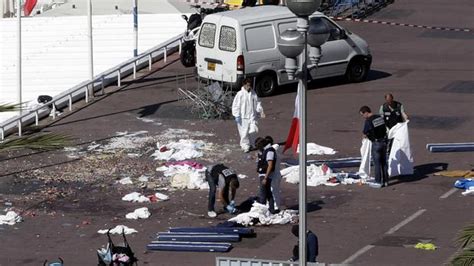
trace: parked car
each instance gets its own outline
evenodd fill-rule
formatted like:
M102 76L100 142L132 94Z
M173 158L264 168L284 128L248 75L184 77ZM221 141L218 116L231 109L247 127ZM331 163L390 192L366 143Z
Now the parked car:
M256 77L256 91L261 96L267 96L273 94L277 89L279 85L295 82L295 80L289 80L284 67L285 59L278 50L277 43L280 34L290 28L296 28L296 16L285 7L279 6L259 6L247 8L208 15L204 18L196 46L196 61L197 73L201 79L219 81L234 87L240 87L244 77ZM312 79L344 75L351 82L360 82L366 80L372 60L368 45L364 40L355 34L345 29L323 14L316 11L312 16L321 17L331 30L331 35L328 41L322 45L322 56L318 69L312 69L309 73Z

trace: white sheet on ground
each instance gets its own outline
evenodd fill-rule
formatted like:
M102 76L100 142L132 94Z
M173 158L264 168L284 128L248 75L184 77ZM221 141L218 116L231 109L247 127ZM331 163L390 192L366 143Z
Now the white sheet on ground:
M164 176L171 178L171 186L175 188L186 189L208 189L209 185L205 179L205 172L206 168L204 167L201 169L197 169L187 165L171 165L167 167L166 166L158 168L157 167L157 171L164 171Z
M122 234L123 231L126 235L134 233L137 233L138 231L132 228L126 227L128 226L121 225L117 225L117 226L110 230L110 234ZM102 229L97 231L99 232L97 233L102 234L106 234L108 230L109 229Z
M151 214L148 209L147 207L141 207L143 208L139 208L130 213L126 214L126 219L145 219L149 218Z
M123 201L136 202L142 203L146 202L150 202L150 199L140 193L136 192L133 192L128 194L123 197L122 198Z
M256 202L254 202L252 207L249 212L240 214L228 220L234 222L247 226L254 225L254 219L257 218L258 220L257 225L285 224L292 222L295 222L298 216L298 211L294 210L284 210L279 213L275 214L270 213L267 206Z
M316 144L317 143L307 143L307 152L306 150L307 155L332 155L336 153L336 152L334 149ZM298 151L296 152L299 152L299 147L298 145Z
M408 127L408 120L407 122L399 123L390 129L388 136L389 139L393 139L393 142L388 160L388 172L390 177L394 176L405 175L413 175L413 158L411 153L411 149L410 145Z
M368 178L370 177L371 157L371 153L372 143L369 139L365 138L362 139L362 144L360 149L361 157L361 163L359 168L358 175L362 178Z
M13 211L6 211L8 212L4 215L0 215L0 225L5 224L9 225L13 225L17 223L22 221L22 217L20 215Z
M158 150L157 150L150 156L155 157L155 160L164 160L168 161L171 160L180 161L204 156L201 150L205 147L206 143L200 140L185 139L181 139L177 142L171 142L165 145L160 145L160 143L157 143Z
M307 186L317 186L321 185L334 186L338 184L326 182L334 175L332 169L326 166L328 170L324 171L323 165L319 166L314 164L310 164L312 165L307 166ZM291 166L281 170L281 175L286 181L286 182L295 184L299 183L299 166Z

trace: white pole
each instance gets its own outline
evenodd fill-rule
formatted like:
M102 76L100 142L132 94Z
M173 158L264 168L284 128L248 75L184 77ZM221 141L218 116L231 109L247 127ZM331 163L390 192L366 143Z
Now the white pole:
M20 105L22 102L22 51L21 20L21 8L22 10L21 0L17 0L17 41L18 39L17 48L17 53L18 51L17 58L17 101ZM22 110L20 108L20 116Z
M137 4L137 0L132 0L133 2L133 22L134 40L134 48L133 55L135 58L138 54L138 13Z
M93 56L93 39L92 20L92 4L91 0L88 0L87 5L88 28L88 32L89 50L89 76L90 80L93 80L94 75Z
M300 62L302 74L299 81L299 122L300 124L299 141L299 216L299 265L306 266L307 260L306 227L307 218L306 217L306 204L307 200L306 195L307 189L306 185L307 181L306 164L306 127L307 123L306 118L306 112L307 76L307 41L308 17L298 17L297 30L304 34L305 42L303 53L300 56Z

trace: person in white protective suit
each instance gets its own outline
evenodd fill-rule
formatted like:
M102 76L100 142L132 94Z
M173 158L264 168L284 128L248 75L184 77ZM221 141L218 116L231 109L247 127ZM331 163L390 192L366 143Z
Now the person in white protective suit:
M261 103L251 85L252 84L251 79L248 78L244 80L243 85L241 89L234 98L232 106L232 114L235 119L240 137L240 146L244 152L249 152L252 148L251 146L254 142L254 135L258 132L257 121L259 117L264 117L263 109Z

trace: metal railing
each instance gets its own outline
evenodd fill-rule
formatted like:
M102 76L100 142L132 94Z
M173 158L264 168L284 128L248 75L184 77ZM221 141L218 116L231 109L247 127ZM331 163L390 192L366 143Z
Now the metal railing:
M156 46L142 53L136 57L130 59L118 65L95 76L93 80L85 81L62 93L56 96L50 101L30 110L26 113L9 119L4 122L0 123L0 141L4 140L6 136L14 133L16 128L19 136L22 136L22 126L33 124L39 125L39 120L47 116L51 113L53 121L56 117L56 110L66 107L71 111L73 110L73 103L85 99L86 104L90 101L90 96L94 97L94 92L101 90L103 92L105 87L115 82L117 87L121 87L122 78L131 74L136 80L136 73L140 70L148 66L148 71L150 71L153 63L162 59L166 62L169 54L177 50L181 54L182 44L181 40L184 34L180 34L167 41Z
M250 258L244 258L222 257L216 257L216 266L300 266L299 262L281 261L273 260L269 260ZM337 265L335 264L313 263L308 262L306 265L311 266Z

